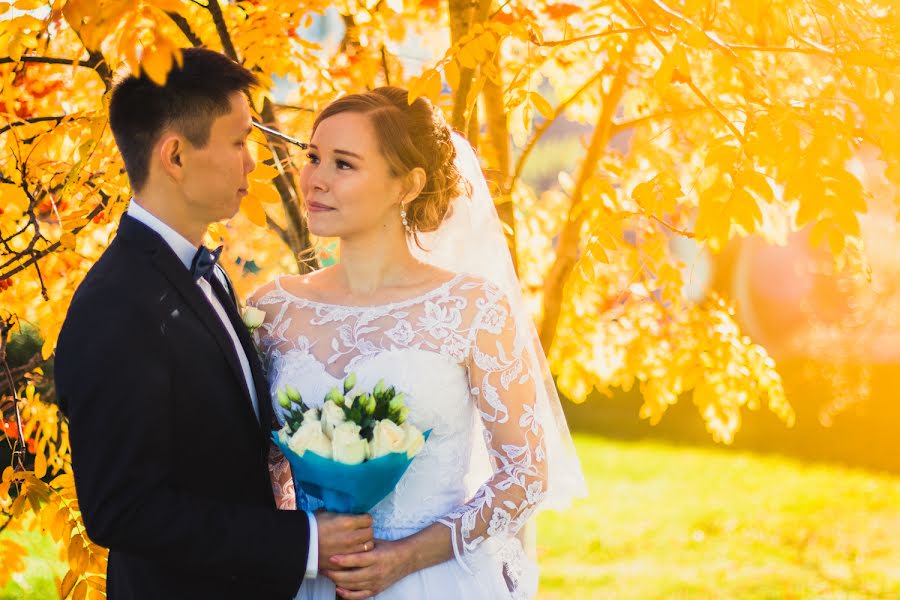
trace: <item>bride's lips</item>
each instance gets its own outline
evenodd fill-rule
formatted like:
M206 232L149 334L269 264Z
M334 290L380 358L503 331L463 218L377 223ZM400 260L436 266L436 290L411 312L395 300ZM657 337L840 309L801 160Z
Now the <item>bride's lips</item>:
M321 212L332 211L336 209L317 202L312 201L308 201L306 203L308 211L313 212Z

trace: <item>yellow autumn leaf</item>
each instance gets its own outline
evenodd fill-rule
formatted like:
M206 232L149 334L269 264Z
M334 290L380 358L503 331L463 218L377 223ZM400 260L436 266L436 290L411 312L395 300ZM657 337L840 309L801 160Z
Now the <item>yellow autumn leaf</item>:
M60 237L60 243L62 247L68 250L76 250L76 236L71 232L64 232Z
M40 450L35 454L34 469L35 477L42 479L46 475L47 469L47 462L45 454Z
M146 51L141 60L141 67L150 79L155 83L161 86L165 84L168 74L172 67L173 63L173 55L168 49L157 45Z
M531 102L542 116L547 119L552 119L554 116L554 111L550 103L537 92L530 92L529 97Z
M7 183L0 183L0 208L12 206L20 210L25 210L29 204L29 199L22 187L18 185Z
M59 589L60 598L67 598L78 580L78 575L71 570L68 570L60 584Z
M86 596L88 588L86 581L82 579L77 584L74 589L72 593L72 600L86 600Z
M240 210L251 222L260 227L265 227L266 223L266 213L259 199L255 196L248 194L241 202Z
M259 181L251 181L248 195L256 198L259 202L273 204L281 202L281 197L272 183L266 183Z
M444 64L444 75L451 89L455 89L459 86L460 76L459 66L456 60L453 59Z
M262 181L268 182L274 179L280 175L279 171L274 167L261 162L257 162L256 166L249 176L251 180Z

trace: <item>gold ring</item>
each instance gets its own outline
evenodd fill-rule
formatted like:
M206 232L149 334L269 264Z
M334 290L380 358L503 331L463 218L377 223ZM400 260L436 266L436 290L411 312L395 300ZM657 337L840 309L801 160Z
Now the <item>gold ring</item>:
M368 544L366 541L364 544L364 552L367 552L368 550Z

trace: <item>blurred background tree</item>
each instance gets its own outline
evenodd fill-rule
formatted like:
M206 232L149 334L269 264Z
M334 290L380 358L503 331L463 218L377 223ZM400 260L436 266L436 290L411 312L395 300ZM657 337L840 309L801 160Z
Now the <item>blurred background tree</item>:
M64 422L53 404L52 357L59 329L76 286L111 239L131 192L107 124L106 95L117 73L143 70L160 82L180 59L179 47L201 45L222 51L258 74L264 85L251 99L260 122L305 140L316 111L341 94L388 84L406 86L441 106L453 127L466 134L482 159L536 321L573 425L626 435L643 435L645 422L671 428L704 431L702 437L729 444L748 417L765 424L763 437L808 440L785 433L799 415L817 431L868 412L883 425L898 414L893 402L872 408L871 397L894 397L900 338L900 298L896 255L900 145L896 132L900 18L887 2L810 0L622 0L599 3L435 0L244 1L190 0L22 0L0 4L0 293L3 432L8 459L0 490L1 526L16 526L29 513L58 540L71 570L61 583L61 594L102 595L105 552L88 541L78 519ZM300 272L338 260L333 241L312 239L303 222L296 174L304 159L289 145L255 132L257 170L238 217L209 229L210 242L226 244L224 264L243 295L279 273ZM798 390L816 390L810 407L789 404L782 375ZM0 554L17 558L24 550L3 539ZM616 402L583 402L591 395L616 396Z

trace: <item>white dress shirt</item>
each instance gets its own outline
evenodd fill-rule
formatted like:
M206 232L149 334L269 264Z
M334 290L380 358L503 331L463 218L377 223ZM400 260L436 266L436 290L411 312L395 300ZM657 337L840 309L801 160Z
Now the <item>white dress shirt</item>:
M188 270L198 249L188 240L132 199L127 210L128 215L144 224L161 236ZM254 412L259 420L258 399L248 359L226 312L208 281L201 277L196 282L216 313L228 333L236 352L250 394ZM306 572L306 578L316 578L318 571L318 536L316 519L310 511L306 511L309 520L310 540ZM224 288L229 289L224 277L218 268L213 271Z

